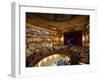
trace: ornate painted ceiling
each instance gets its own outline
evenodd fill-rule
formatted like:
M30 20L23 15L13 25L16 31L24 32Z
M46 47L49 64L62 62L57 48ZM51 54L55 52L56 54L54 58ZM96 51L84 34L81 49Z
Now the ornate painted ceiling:
M28 24L33 25L44 28L55 31L63 33L63 32L70 31L82 30L86 28L86 27L89 23L89 16L87 15L77 15L63 14L54 14L40 13L26 13L26 26Z

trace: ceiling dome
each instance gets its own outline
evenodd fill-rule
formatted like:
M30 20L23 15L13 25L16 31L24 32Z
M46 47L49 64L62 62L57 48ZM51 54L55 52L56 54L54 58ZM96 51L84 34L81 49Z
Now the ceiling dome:
M47 29L54 31L60 32L71 31L75 31L82 30L87 26L85 25L89 24L89 16L87 15L80 15L66 14L58 14L44 13L33 13L27 12L26 15L26 21L28 24L37 26Z
M61 22L68 21L72 19L77 17L77 15L73 15L65 14L58 14L44 13L30 13L26 15L28 16L32 16L30 17L35 16L36 16L41 18L45 20L56 22Z
M42 15L38 14L37 13L38 16L46 20L58 22L61 22L69 20L73 18L73 16L72 15L60 14L40 14Z

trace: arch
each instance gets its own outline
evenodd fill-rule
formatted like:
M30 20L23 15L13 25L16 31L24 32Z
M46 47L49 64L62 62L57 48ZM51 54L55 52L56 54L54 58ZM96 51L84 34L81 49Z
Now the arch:
M33 60L32 61L30 65L33 66L34 66L38 63L43 59L52 55L58 54L63 55L70 57L70 53L69 55L70 51L70 50L65 51L61 50L57 50L59 51L56 51L45 54L41 53L43 54L40 53L35 55L35 59Z
M70 58L67 56L63 54L62 55L60 54L54 54L49 56L47 57L46 57L40 61L35 65L36 67L45 66L54 66L58 64L56 63L62 60L68 62L70 61Z
M26 67L32 67L33 65L33 67L37 65L40 61L52 55L58 54L68 56L69 57L71 61L71 65L76 65L80 63L78 62L80 62L84 63L89 64L89 53L87 49L77 46L71 45L67 48L62 50L62 49L47 53L40 52L35 54L29 55L31 56L25 59L31 59L29 63L31 63L27 66L26 64ZM83 59L84 57L85 61L83 61ZM82 55L87 55L85 56ZM81 57L82 57L82 58L81 59Z

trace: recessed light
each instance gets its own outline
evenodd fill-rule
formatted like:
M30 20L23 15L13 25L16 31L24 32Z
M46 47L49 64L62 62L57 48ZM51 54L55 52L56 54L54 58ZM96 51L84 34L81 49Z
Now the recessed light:
M54 57L56 58L57 56L55 53Z
M47 60L47 58L45 58L44 61L45 63Z
M52 56L49 56L49 59L52 59Z

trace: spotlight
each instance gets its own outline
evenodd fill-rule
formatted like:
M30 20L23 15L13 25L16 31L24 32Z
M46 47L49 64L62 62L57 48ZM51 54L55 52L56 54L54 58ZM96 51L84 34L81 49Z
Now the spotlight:
M55 53L54 57L56 58L57 56Z
M47 60L47 58L45 58L44 61L45 63Z
M52 59L52 56L49 56L49 59Z

